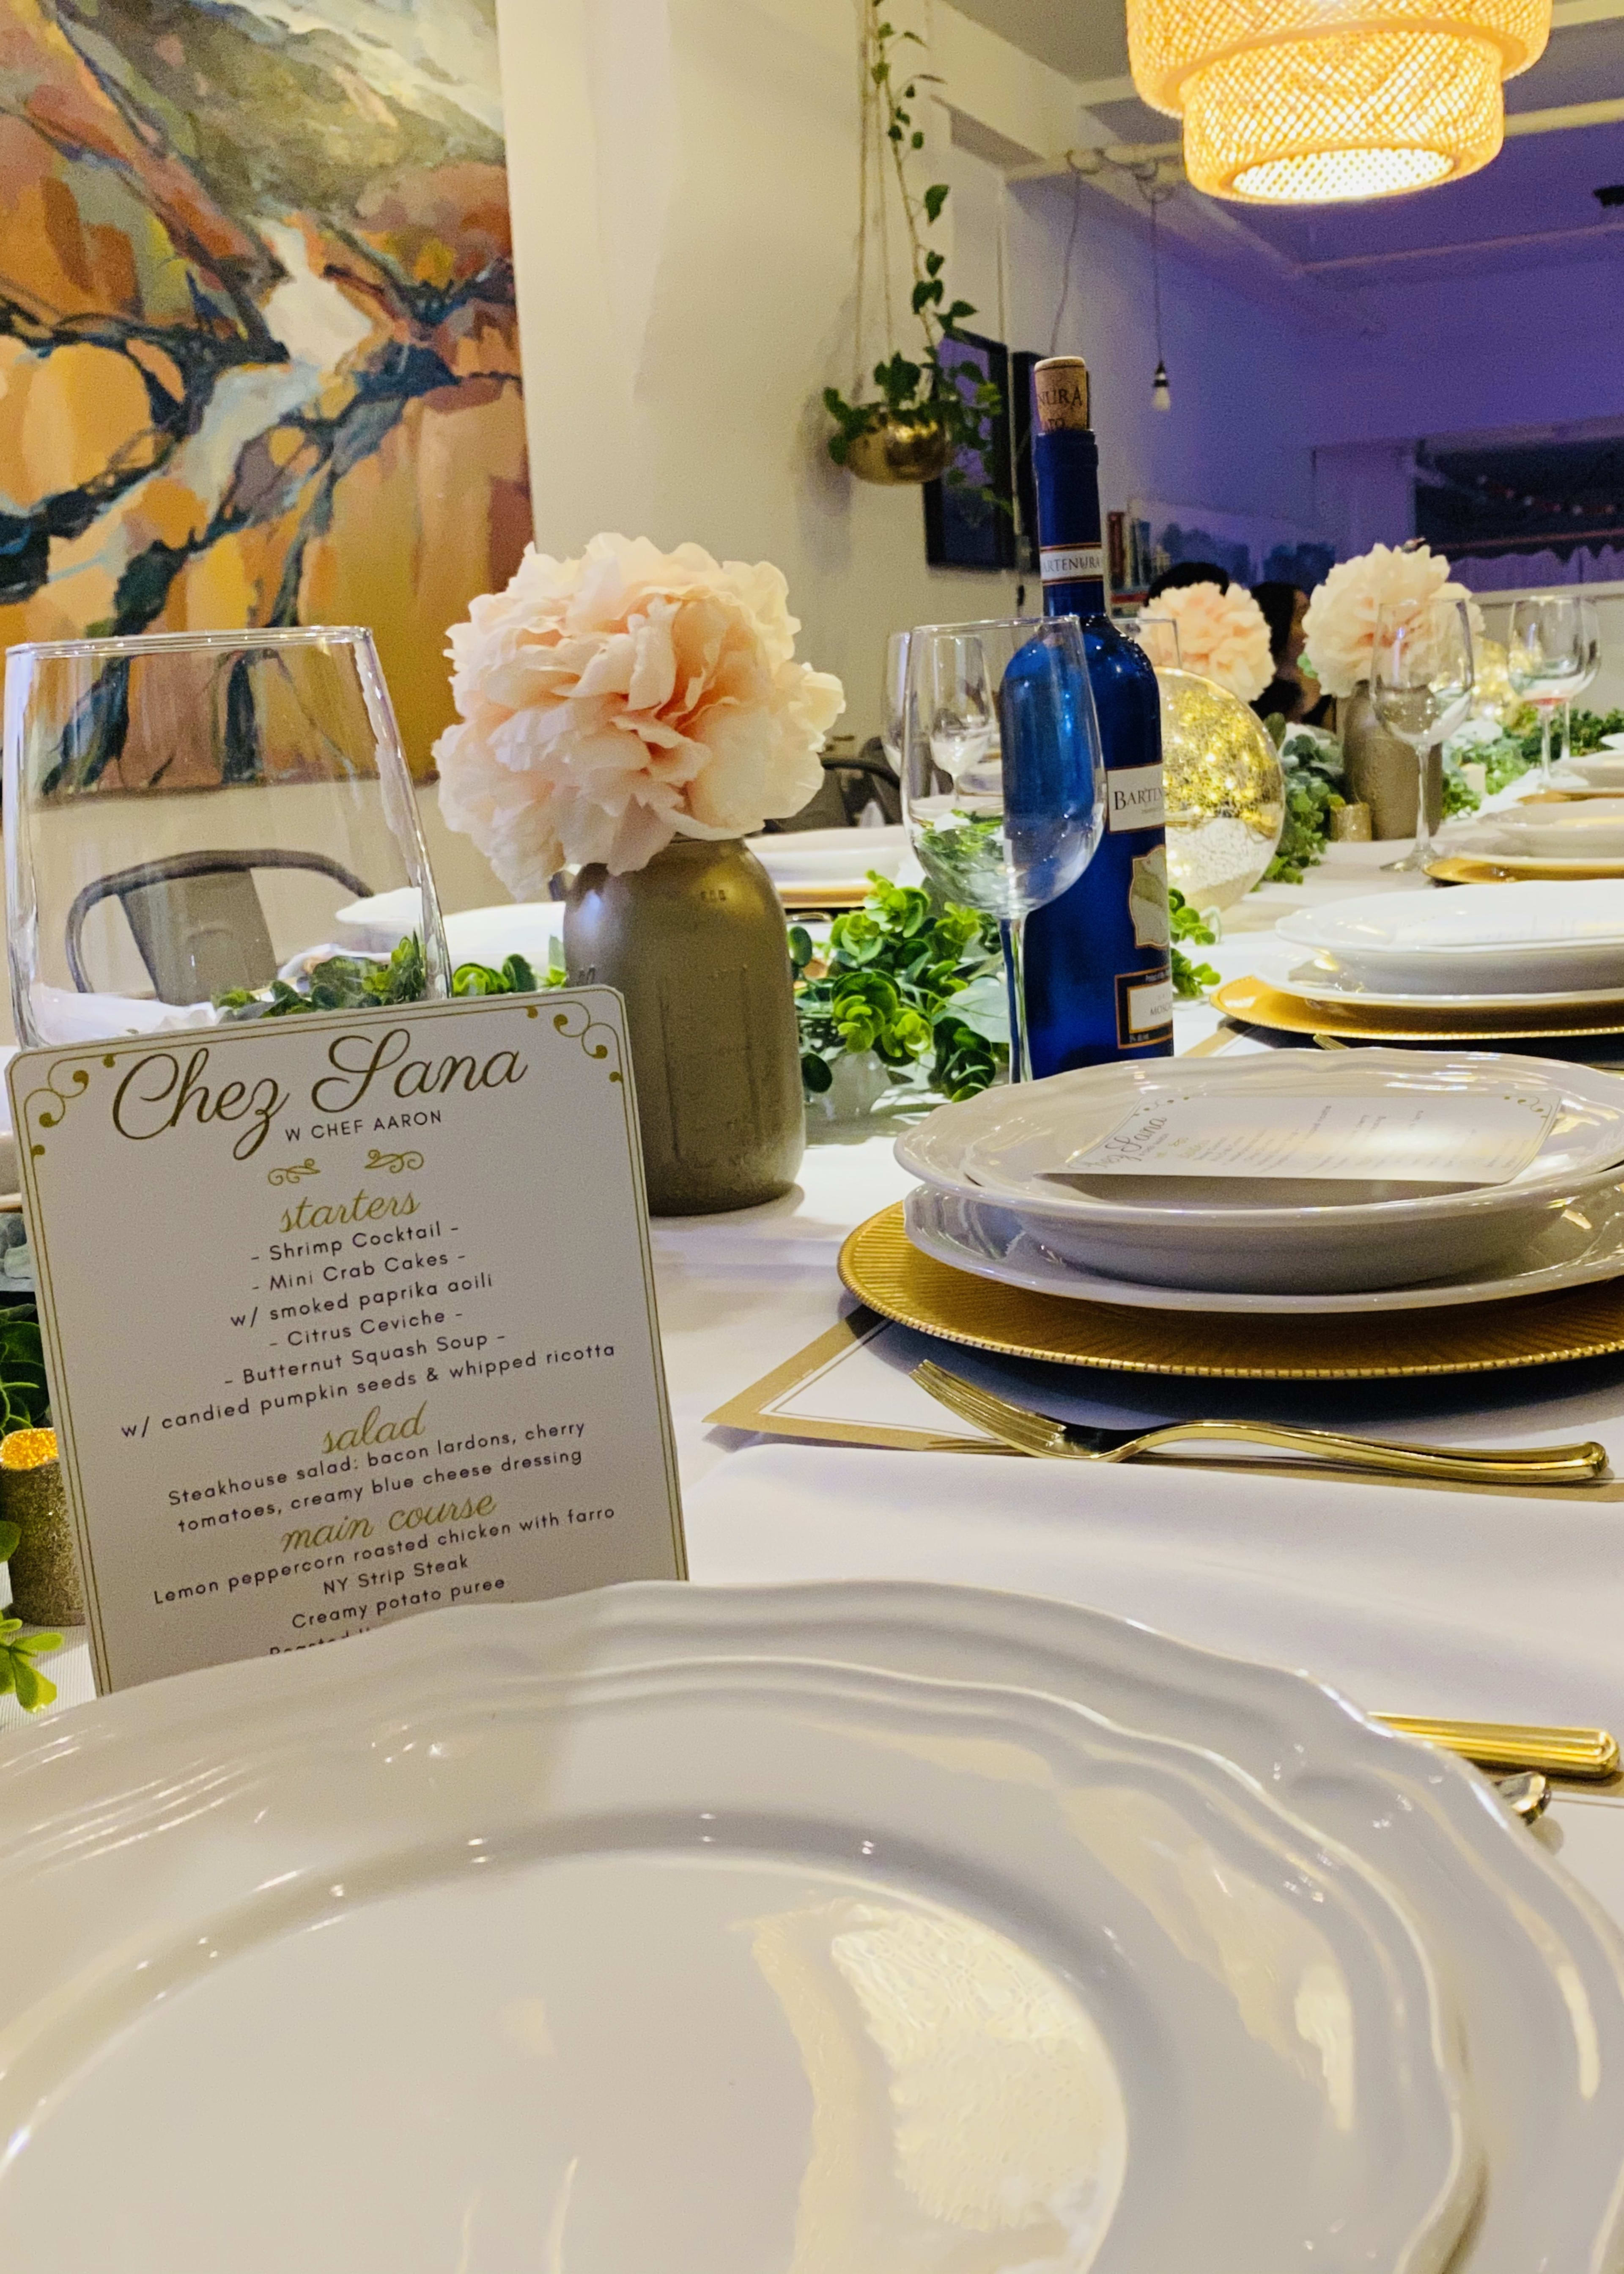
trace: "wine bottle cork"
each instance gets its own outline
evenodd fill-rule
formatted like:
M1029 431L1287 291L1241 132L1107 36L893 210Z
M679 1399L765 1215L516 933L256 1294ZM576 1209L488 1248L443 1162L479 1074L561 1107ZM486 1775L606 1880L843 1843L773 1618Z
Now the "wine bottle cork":
M18 1527L19 1540L10 1559L13 1615L32 1625L50 1627L84 1624L85 1612L81 1581L54 1429L29 1428L11 1432L0 1440L0 1518Z

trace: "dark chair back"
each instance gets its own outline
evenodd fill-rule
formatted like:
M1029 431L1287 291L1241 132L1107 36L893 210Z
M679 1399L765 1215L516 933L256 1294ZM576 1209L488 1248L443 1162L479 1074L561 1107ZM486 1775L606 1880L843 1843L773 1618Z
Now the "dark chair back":
M178 1005L206 1001L229 988L263 988L274 977L278 963L252 872L259 869L304 870L334 878L357 898L371 897L372 888L353 872L321 854L262 848L179 853L114 872L81 889L68 911L65 944L68 965L76 990L94 992L83 962L83 930L89 910L109 897L119 900L159 999Z

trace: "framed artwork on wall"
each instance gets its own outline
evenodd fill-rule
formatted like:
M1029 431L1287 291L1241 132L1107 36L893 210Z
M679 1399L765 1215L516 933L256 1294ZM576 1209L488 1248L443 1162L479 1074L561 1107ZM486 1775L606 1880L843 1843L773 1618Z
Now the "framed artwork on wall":
M415 773L427 774L432 740L452 719L444 636L474 596L507 582L531 531L494 0L399 0L361 9L351 0L0 0L15 95L0 129L7 275L0 306L0 642L318 622L372 628Z
M1004 408L989 423L985 448L960 450L953 463L958 480L946 478L926 484L923 492L927 561L931 566L1008 571L1017 565L1012 501L1010 357L1004 343L966 332L941 344L943 365L963 375L963 390L968 396L976 386L990 380L999 388Z

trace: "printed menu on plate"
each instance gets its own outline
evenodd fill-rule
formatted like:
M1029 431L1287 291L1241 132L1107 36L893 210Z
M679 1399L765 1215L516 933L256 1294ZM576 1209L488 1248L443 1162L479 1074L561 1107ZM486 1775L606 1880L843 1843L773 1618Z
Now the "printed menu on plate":
M1559 1107L1553 1093L1475 1086L1468 1092L1406 1090L1395 1085L1371 1096L1169 1096L1137 1106L1106 1134L1069 1156L1064 1173L1431 1181L1448 1185L1506 1183L1519 1175L1538 1156Z
M240 1657L317 1648L437 1607L523 1601L620 1580L684 1575L680 1511L654 1307L641 1160L619 997L593 989L365 1013L302 1015L20 1055L8 1070L63 1462L83 1561L98 1683L104 1690Z

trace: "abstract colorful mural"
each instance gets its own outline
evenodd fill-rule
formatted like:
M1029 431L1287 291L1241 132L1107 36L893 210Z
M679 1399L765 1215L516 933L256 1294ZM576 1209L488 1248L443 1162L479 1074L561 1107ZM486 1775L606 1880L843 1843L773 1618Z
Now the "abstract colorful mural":
M362 622L374 628L415 771L451 718L442 636L474 594L506 582L531 531L492 0L0 0L0 640L302 622Z

